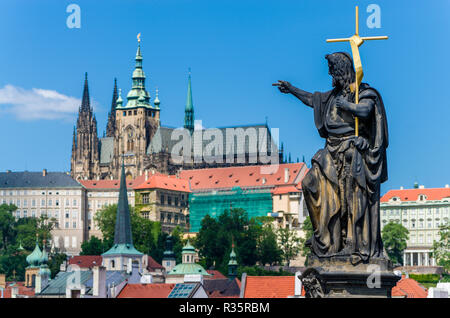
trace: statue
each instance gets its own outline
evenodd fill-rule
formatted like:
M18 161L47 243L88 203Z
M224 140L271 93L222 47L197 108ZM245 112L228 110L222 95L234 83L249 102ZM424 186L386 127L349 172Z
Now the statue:
M358 7L356 7L356 33L350 38L327 40L327 42L350 42L353 58L347 52L338 52L326 55L333 88L326 92L307 92L281 80L273 84L283 93L293 95L314 111L314 121L320 136L326 140L324 148L319 150L311 160L312 165L302 182L302 189L314 231L313 235L307 242L311 250L311 256L308 260L307 268L300 277L304 285L307 297L390 297L392 288L399 279L392 271L392 265L383 248L380 226L380 184L388 179L386 152L388 145L388 129L385 110L382 98L378 91L366 83L362 83L363 71L358 48L367 40L387 39L387 36L360 37L358 33ZM380 281L376 288L369 282L374 268Z
M297 88L285 81L279 81L275 84L282 93L291 94L298 98L306 105L314 109L314 120L320 136L326 139L325 147L317 152L312 159L312 167L301 183L314 231L314 235L309 242L313 254L319 257L342 256L352 256L352 263L366 261L370 258L384 258L383 245L381 240L379 211L380 183L387 181L386 149L388 145L388 134L385 110L381 96L375 89L364 83L359 86L360 101L355 105L355 73L352 59L348 53L338 52L326 56L332 81L333 90L323 93L310 93ZM358 137L355 134L355 126L354 117L360 117Z

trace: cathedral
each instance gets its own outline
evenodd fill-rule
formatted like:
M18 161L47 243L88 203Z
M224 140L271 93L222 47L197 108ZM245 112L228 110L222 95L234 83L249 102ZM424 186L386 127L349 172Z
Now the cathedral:
M263 164L283 162L283 149L279 150L266 123L265 124L207 129L194 127L194 111L191 82L191 77L189 73L186 105L185 108L183 132L191 137L188 151L176 148L178 139L173 137L180 129L161 126L160 115L160 103L157 90L153 102L145 86L146 77L143 68L143 58L139 40L135 61L135 66L132 76L132 86L126 97L126 104L122 98L121 90L117 88L117 81L114 79L114 85L111 109L108 115L106 133L102 138L98 138L96 117L90 104L90 100L87 73L85 74L83 94L76 124L74 128L71 161L71 176L76 180L98 179L118 179L123 159L127 178L133 179L148 171L170 174L177 174L180 170L254 164ZM203 157L203 149L208 146L208 141L204 136L211 135L211 130L213 135L219 133L215 138L217 149L213 151L216 158L224 160L209 160ZM265 160L260 154L262 143L266 152ZM182 161L174 159L173 153L183 157ZM241 133L236 135L230 135L229 131ZM267 163L267 157L274 159Z

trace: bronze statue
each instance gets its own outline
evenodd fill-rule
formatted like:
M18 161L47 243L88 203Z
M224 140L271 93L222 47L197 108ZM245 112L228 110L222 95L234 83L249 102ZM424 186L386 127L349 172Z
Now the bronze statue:
M279 81L273 85L278 87L281 92L294 95L306 105L314 109L314 121L320 136L326 139L325 147L317 152L312 159L312 166L302 182L305 199L314 230L313 236L308 242L313 254L319 258L338 257L348 257L354 265L362 262L366 263L371 259L385 259L380 230L380 184L387 180L386 148L388 147L388 130L384 105L380 93L365 83L355 85L355 72L351 56L343 52L337 52L326 56L332 81L333 89L323 93L319 92L311 93L302 90L285 81ZM359 102L355 105L355 90L359 87ZM359 118L359 127L355 132L355 117Z

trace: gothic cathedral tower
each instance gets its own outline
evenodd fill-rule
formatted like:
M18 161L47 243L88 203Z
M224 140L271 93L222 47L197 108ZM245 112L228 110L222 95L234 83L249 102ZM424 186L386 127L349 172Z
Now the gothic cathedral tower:
M132 87L127 96L127 104L123 106L123 101L121 95L121 90L119 90L119 96L116 102L115 109L114 153L112 165L113 177L117 179L119 176L122 159L124 155L126 178L135 178L143 173L144 169L144 161L150 141L160 125L160 111L158 98L155 98L153 107L150 102L150 96L145 87L145 81L146 77L142 68L143 59L139 42L135 60L135 68L132 75Z
M90 101L88 85L87 72L85 78L82 102L79 111L76 127L73 133L73 140L71 162L71 176L75 179L94 179L99 178L100 173L99 166L99 142L97 134L97 122L93 110L90 105Z

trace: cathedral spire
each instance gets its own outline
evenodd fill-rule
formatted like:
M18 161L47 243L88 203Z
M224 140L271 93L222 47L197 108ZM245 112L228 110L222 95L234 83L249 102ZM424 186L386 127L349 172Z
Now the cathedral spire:
M84 86L83 93L81 108L81 111L90 111L90 100L89 95L88 80L88 76L86 71L85 76Z
M192 133L194 129L194 112L192 95L191 78L191 73L189 68L188 85L188 87L186 103L185 111L184 128L189 130Z
M116 105L118 97L117 84L117 80L118 79L114 78L114 84L112 100L111 106L111 110L108 116L108 121L106 129L106 136L109 137L113 137L115 132L116 124L115 126L116 116Z

